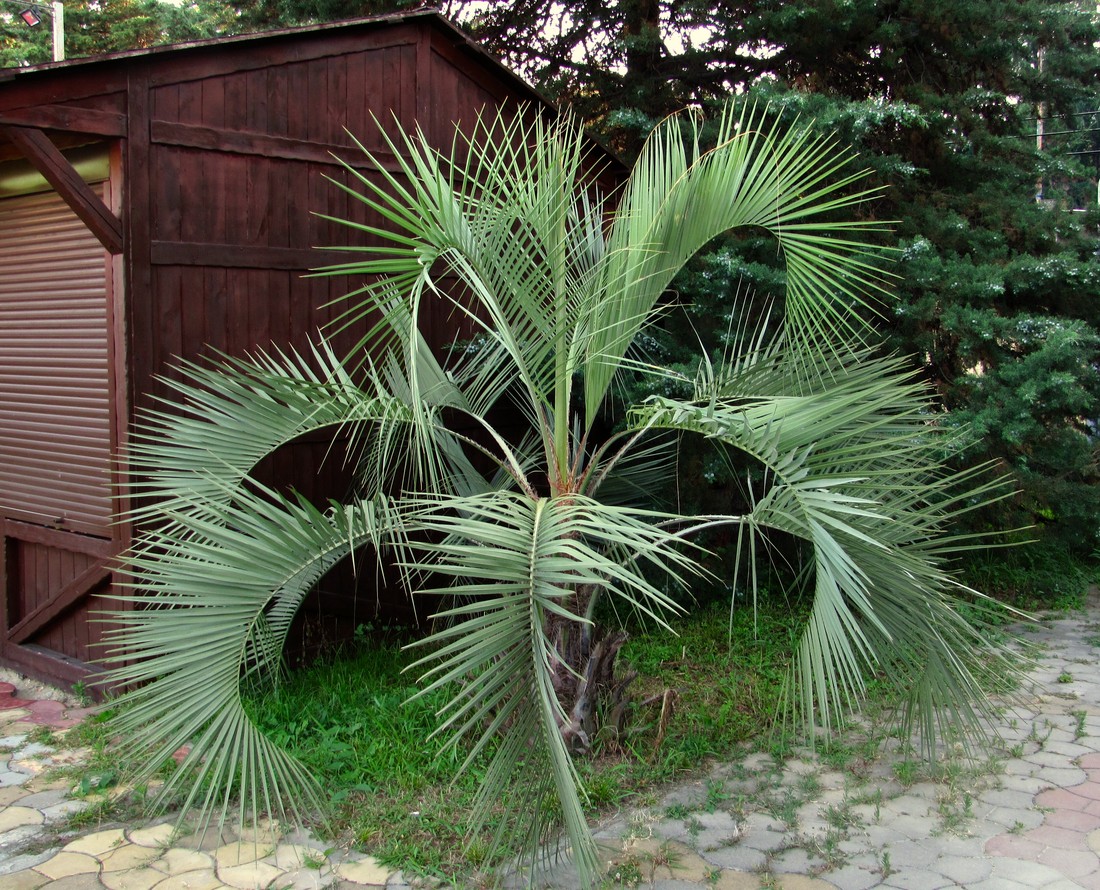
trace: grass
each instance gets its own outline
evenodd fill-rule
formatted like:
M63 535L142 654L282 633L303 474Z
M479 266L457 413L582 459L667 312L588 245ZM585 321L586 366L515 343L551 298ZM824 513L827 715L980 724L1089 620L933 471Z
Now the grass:
M423 652L404 652L398 634L382 634L292 674L274 690L247 695L247 708L267 735L303 761L330 796L332 843L348 843L409 874L439 877L466 888L490 883L489 835L467 837L465 830L486 761L482 756L464 775L454 777L466 751L441 748L440 740L430 738L448 689L413 701L414 675L403 670ZM761 737L777 712L791 652L803 616L787 603L729 613L726 603L700 608L676 626L677 635L637 628L620 654L621 670L632 668L640 673L632 688L636 705L623 737L598 744L593 757L577 764L593 814L656 800L662 784L698 774L711 760L737 761L749 743L778 760L797 753L800 740L783 730ZM94 806L77 819L104 822L131 814L144 789L113 803L100 793L121 767L109 753L110 740L101 718L93 718L69 735L67 743L91 748L90 761L73 783L86 788ZM826 765L860 779L864 765L874 757L877 740L854 734L819 750ZM797 823L796 808L821 792L811 774L795 787L770 789L758 803L788 825ZM688 828L699 811L732 810L741 804L721 781L707 781L701 801L666 816L683 818ZM838 837L851 826L852 814L837 808L830 821ZM902 783L919 778L915 763L911 775L897 775Z
M1089 585L1097 579L1097 560L1084 560L1049 542L1039 542L986 551L977 551L960 565L963 582L1025 611L1049 610L1065 612L1083 609Z
M443 877L471 887L487 863L488 837L467 838L464 833L485 760L478 760L464 776L454 777L465 751L441 750L440 740L429 738L437 723L435 715L448 696L445 689L413 702L413 675L401 672L418 656L402 650L397 639L389 638L355 647L341 658L326 660L294 674L275 691L250 698L249 709L267 734L302 760L331 792L335 829L385 863L409 872ZM620 806L662 783L697 770L710 759L731 756L738 745L758 735L775 712L795 628L790 613L735 613L732 625L726 608L705 609L677 627L679 635L639 632L626 645L619 657L640 672L633 689L637 701L653 700L636 711L625 737L598 746L594 757L578 765L592 811ZM675 690L674 711L662 735L659 723L664 690ZM708 785L708 804L713 807L722 803L722 789Z

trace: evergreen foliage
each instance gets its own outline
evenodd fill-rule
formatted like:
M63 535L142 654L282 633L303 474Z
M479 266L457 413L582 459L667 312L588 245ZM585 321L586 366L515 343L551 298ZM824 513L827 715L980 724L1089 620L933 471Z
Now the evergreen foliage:
M1096 417L1100 416L1100 267L1097 263L1096 165L1100 158L1093 129L1100 126L1096 8L1081 2L974 0L952 3L817 0L799 3L663 3L647 0L618 3L612 11L582 0L576 3L495 5L472 22L477 36L555 95L578 106L616 148L628 154L660 117L688 102L707 103L732 91L769 102L772 115L787 124L807 120L855 150L887 191L862 210L868 217L895 221L897 302L885 309L893 349L916 360L938 391L951 424L972 426L974 445L955 461L996 460L1013 473L1021 490L1008 525L1041 524L1057 542L1085 555L1096 549L1100 510ZM774 251L760 238L718 244L677 282L687 318L668 327L661 355L666 362L691 363L700 337L708 351L720 350L736 296L747 289L779 297L784 282ZM988 524L1006 525L1003 511ZM722 468L707 479L721 485Z
M229 8L202 0L178 4L153 0L66 0L64 15L66 58L77 58L208 38L235 31L233 14ZM0 68L30 65L52 61L51 11L47 7L38 26L29 29L18 16L18 4L0 5Z

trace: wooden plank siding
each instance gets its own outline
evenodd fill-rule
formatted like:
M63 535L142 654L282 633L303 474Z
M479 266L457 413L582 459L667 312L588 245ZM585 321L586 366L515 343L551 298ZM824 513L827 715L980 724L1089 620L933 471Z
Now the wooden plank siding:
M347 245L362 236L315 214L381 223L326 178L344 179L337 157L368 176L381 176L354 145L352 133L390 170L396 167L374 120L394 139L420 125L437 146L450 148L455 124L469 129L485 107L542 100L435 13L424 12L344 24L325 25L44 66L37 70L0 71L0 161L20 156L20 148L2 135L4 125L39 129L58 149L106 138L113 146L112 211L121 223L122 254L112 259L109 305L113 445L122 447L131 424L168 389L158 378L173 375L177 361L279 347L304 349L341 309L328 305L361 284L354 279L304 277L309 269L348 259L318 248ZM85 676L104 628L92 616L119 587L109 559L129 542L131 530L125 522L97 535L80 535L0 514L0 660L42 676L72 682ZM305 649L373 617L377 609L401 607L370 570L355 572L346 564L333 571L301 614L298 638ZM283 447L257 470L268 483L292 486L318 502L347 494L352 480L332 443L322 436ZM430 343L444 347L455 338L458 319L442 304L425 320ZM350 346L359 334L348 331L338 338L338 349Z

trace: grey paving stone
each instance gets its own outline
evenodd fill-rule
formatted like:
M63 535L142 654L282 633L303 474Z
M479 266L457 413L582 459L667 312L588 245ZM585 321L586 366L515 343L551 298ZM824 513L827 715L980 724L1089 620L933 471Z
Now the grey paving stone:
M0 886L2 886L2 877L27 869L32 868L51 858L59 852L60 848L55 846L44 850L14 855L6 855L0 852Z
M42 825L22 825L0 834L0 864L6 862L11 853L24 847L31 841L43 836Z
M6 787L19 785L23 785L31 779L31 774L24 772L16 771L6 768L0 769L0 787Z
M709 829L699 832L693 836L689 836L689 845L699 851L708 851L722 848L734 841L740 841L740 836L736 830Z
M1015 859L1005 859L998 857L991 857L992 871L989 881L1006 880L1019 883L1023 886L1031 888L1043 887L1052 882L1066 879L1064 875L1052 868L1041 863Z
M1044 749L1033 754L1027 755L1023 759L1032 764L1042 767L1053 767L1063 769L1067 768L1066 758L1063 756ZM1085 778L1084 771L1078 770L1082 781Z
M992 863L986 859L974 857L946 856L941 856L936 861L934 865L935 870L952 880L960 886L965 886L988 878L992 872Z
M69 793L64 789L55 789L25 796L19 800L19 805L39 808L51 806L66 800L69 798Z
M937 855L934 844L929 842L926 834L922 840L903 840L890 845L889 851L891 866L900 873L915 870L922 870L933 868L933 863Z
M1045 818L1045 814L1032 806L1024 809L1005 809L999 808L992 811L986 816L986 820L1005 829L1015 829L1018 822L1025 829L1037 828L1042 824Z
M848 864L849 865L830 871L821 876L823 880L842 890L868 890L881 884L882 876L880 871Z
M914 867L915 868L901 869L891 873L888 877L884 878L880 886L895 888L902 890L939 890L943 888L956 886L952 880L937 872L926 869Z
M825 863L820 857L814 856L802 848L795 848L782 851L774 855L770 863L770 871L777 874L789 873L794 874L812 874L823 867Z
M16 750L12 755L13 759L39 758L55 754L57 750L55 746L51 746L36 742L32 742Z
M995 807L1001 807L1022 810L1032 808L1036 792L1004 788L981 793L981 800Z
M1086 778L1084 771L1077 768L1042 767L1035 774L1053 787L1062 788L1071 788L1084 782Z
M997 782L1000 788L1023 791L1035 794L1044 789L1048 785L1043 780L1037 777L1029 775L1001 775L997 777ZM979 797L985 798L986 794L984 791Z
M703 854L705 859L716 866L748 872L761 869L767 861L768 855L764 851L739 844L731 846L726 846L714 851L708 851Z
M1046 751L1072 760L1089 753L1092 753L1093 749L1075 741L1073 742L1050 742L1045 745Z
M79 800L64 800L56 804L40 809L44 817L47 822L56 821L66 818L74 813L82 811L90 806L89 801Z

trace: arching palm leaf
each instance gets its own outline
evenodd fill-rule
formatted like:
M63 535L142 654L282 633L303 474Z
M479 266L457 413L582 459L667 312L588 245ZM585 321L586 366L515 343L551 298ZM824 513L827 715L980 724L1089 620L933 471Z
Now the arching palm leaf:
M949 516L997 492L971 478L945 480L936 463L944 443L902 361L875 358L856 310L884 290L874 255L857 237L871 225L834 219L862 199L842 155L803 132L764 131L752 110L723 117L716 146L703 151L696 119L666 121L655 131L613 213L595 191L582 136L567 118L549 125L532 112L486 120L467 144L442 157L418 134L391 145L398 172L375 162L381 181L349 169L349 191L382 218L380 225L347 224L377 241L329 271L375 282L361 291L345 325L375 321L362 350L339 361L323 343L311 357L232 359L211 370L189 367L177 390L185 405L152 416L131 457L138 491L150 498L137 517L155 523L128 558L142 608L118 613L113 682L134 685L120 725L160 757L196 738L190 761L206 777L208 811L239 789L248 811L275 806L308 776L252 728L240 703L240 682L273 666L292 615L311 584L340 556L367 544L396 560L411 596L447 597L421 666L426 689L455 688L439 730L477 755L494 743L480 810L503 801L532 856L560 824L585 882L593 880L598 861L583 816L572 757L587 746L596 650L617 651L593 626L594 603L608 596L661 623L674 608L654 574L685 580L699 569L686 538L714 524L736 524L749 540L776 530L802 538L813 549L813 610L796 654L791 700L807 722L829 723L862 692L865 669L884 670L907 696L930 745L938 713L972 726L979 690L969 664L983 642L953 611L943 528ZM617 374L652 371L629 354L677 270L711 238L733 227L762 228L774 236L787 264L788 293L782 335L773 341L749 330L723 363L701 362L690 398L652 397L630 410L618 431L599 435L597 421ZM693 517L649 512L635 494L666 465L670 432L703 435L763 463L768 479L745 514ZM249 476L261 458L302 433L323 428L347 431L360 464L359 487L347 504L319 508L258 486ZM432 356L417 328L425 299L441 295L466 317L477 336L442 359ZM518 438L493 426L506 406L530 428Z

